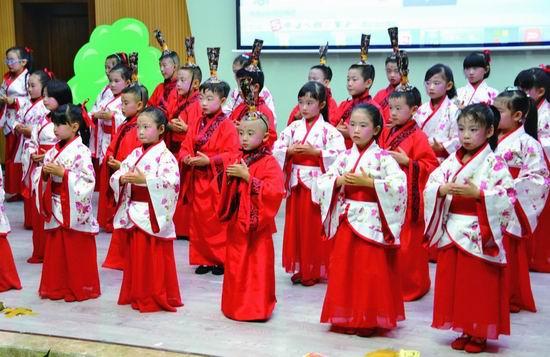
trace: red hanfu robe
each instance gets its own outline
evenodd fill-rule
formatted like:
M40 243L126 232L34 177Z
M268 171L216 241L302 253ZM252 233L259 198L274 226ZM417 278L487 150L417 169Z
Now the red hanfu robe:
M55 300L63 299L68 302L85 300L100 297L100 288L95 237L98 231L98 225L93 215L92 200L95 183L94 172L89 149L82 142L78 135L64 145L58 143L46 153L43 164L52 163L63 166L65 172L63 177L48 175L44 176L42 172L43 166L35 170L33 177L33 190L36 195L37 207L45 219L46 242L42 274L39 290L40 297Z
M178 95L176 99L169 102L168 107L166 112L168 121L176 118L180 119L189 126L189 122L196 119L202 115L202 111L199 98L200 93L198 91L194 91L184 96ZM167 131L164 136L164 140L167 146L174 155L178 154L182 143L186 136L186 132L177 133L179 132Z
M10 245L7 239L7 236L10 231L10 226L6 214L5 216L4 198L3 179L1 169L0 172L0 292L6 291L12 289L21 289L21 284L17 272Z
M15 162L15 158L19 142L19 135L14 130L19 121L17 113L24 101L28 101L27 81L29 74L26 68L16 77L9 72L4 75L2 84L0 86L0 95L11 97L15 99L14 103L10 105L4 104L0 106L0 127L3 127L3 131L5 136L5 158L4 162L5 168L5 184L4 189L7 194L20 194L20 178L22 174L21 164Z
M532 236L529 243L529 266L531 270L541 272L550 273L550 194L544 208L539 218L539 223ZM550 168L550 102L543 98L537 106L538 110L538 139L543 149L547 166ZM550 185L550 181L546 183Z
M260 112L266 116L268 120L268 135L267 147L272 147L274 142L277 140L277 133L273 114L262 98L261 97L257 99L256 107L256 111ZM245 102L241 102L236 108L234 108L229 117L233 123L239 123L249 110L248 106Z
M119 128L115 136L112 140L106 152L106 158L112 157L121 162L128 157L131 152L143 144L139 141L136 125L137 123L137 115L127 119ZM112 190L109 184L110 179L114 171L105 164L102 168L100 179L106 181L99 187L105 187L106 191L104 195L99 195L98 206L98 214L103 216L108 225L112 226L115 213L116 213L116 204ZM124 265L125 252L127 251L128 245L124 235L118 230L113 229L108 252L102 267L122 270Z
M360 329L378 327L388 329L395 328L398 320L404 320L405 316L400 282L398 260L399 235L405 218L407 194L407 177L390 154L380 148L373 140L361 151L354 145L336 160L326 173L318 178L312 191L320 206L326 235L334 240L333 250L330 258L329 279L320 322L328 322L341 328ZM335 184L337 178L347 172L361 173L361 168L374 179L374 187L354 186L345 185L337 188Z
M176 87L177 81L177 77L172 79L166 79L163 83L159 83L149 98L147 105L156 107L162 110L167 114L170 107L174 105L173 102L177 101L177 91Z
M390 84L385 88L382 89L377 92L373 99L380 107L380 111L382 115L384 121L386 124L389 120L391 115L390 111L389 100L390 95L394 92L396 87Z
M510 285L510 306L512 312L517 312L521 309L536 312L535 303L531 289L529 273L529 264L527 250L532 233L536 229L539 216L543 209L548 195L548 188L547 181L549 175L542 148L538 141L526 133L523 126L522 126L500 138L495 154L505 161L514 180L514 187L516 194L516 199L510 220L504 236L504 244L508 263L506 267L506 271Z
M228 160L227 166L243 159L247 164L250 175L249 183L236 177L229 178L222 172L222 182L221 197L218 213L220 220L228 222L225 265L221 309L226 317L241 321L264 321L269 319L276 304L275 288L274 251L272 236L276 231L275 218L284 195L284 182L282 170L267 148L263 147Z
M180 186L179 167L176 159L162 140L158 143L136 148L122 163L120 168L111 176L110 184L118 204L113 227L122 234L129 244L124 259L123 278L118 301L119 305L131 304L132 308L143 312L166 311L175 312L177 307L183 306L180 293L173 248L175 233L173 219ZM121 176L136 168L146 175L146 184L121 184L120 180Z
M300 281L304 285L312 285L327 277L327 273L331 248L331 243L324 238L319 207L312 196L311 190L316 178L326 171L339 155L345 151L344 139L338 130L320 116L309 123L304 119L294 122L282 131L279 138L274 145L273 154L283 169L285 175L286 197L287 195L283 244L283 266L286 272L295 273L293 281ZM297 143L303 144L308 143L321 151L321 155L317 157L305 155L294 155L287 158L287 151L290 146Z
M210 116L203 116L191 124L179 154L179 161L183 165L182 174L182 191L181 196L190 209L189 254L190 265L204 265L208 266L223 265L225 260L226 240L226 224L219 221L215 209L220 199L217 179L220 173L224 171L223 163L227 158L236 156L240 146L238 136L233 122L220 111ZM196 156L199 150L210 158L210 165L199 167L186 166L182 161L188 156Z
M338 104L332 96L332 92L330 88L326 88L327 94L327 100L326 98L328 108L329 122L332 122L332 119L338 115ZM290 114L287 122L287 126L294 121L302 119L301 113L300 115L299 105L297 104L293 109Z
M407 212L404 225L400 235L401 245L399 254L403 299L407 301L417 300L426 294L430 288L430 283L428 261L428 251L422 244L424 228L423 221L423 206L422 193L429 175L438 165L438 161L428 141L427 137L417 125L415 121L411 119L399 128L384 128L379 138L380 147L387 150L396 151L398 147L404 150L410 160L409 166L400 166L407 176L407 191L408 195L407 206Z
M329 118L331 123L336 126L341 122L348 124L350 119L353 108L357 105L362 104L372 104L380 110L380 107L377 102L376 103L370 95L368 89L364 93L358 96L350 98L341 102L338 107L337 113L334 118ZM351 139L345 136L345 143L347 149L351 148L353 143Z
M424 192L426 235L429 245L438 247L438 260L436 274L432 328L451 329L479 338L497 339L499 334L510 334L509 294L507 281L505 273L506 255L504 250L502 233L506 228L513 211L514 191L514 183L505 162L494 154L489 145L485 144L467 162L463 163L464 149L460 148L456 153L449 156L430 176ZM440 186L452 182L465 185L469 180L481 190L480 199L449 195L441 197L439 193Z

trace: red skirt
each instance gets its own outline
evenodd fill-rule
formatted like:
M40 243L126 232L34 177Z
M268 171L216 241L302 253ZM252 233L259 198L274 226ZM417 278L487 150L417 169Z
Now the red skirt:
M319 206L312 202L311 197L311 191L301 183L290 190L292 191L286 202L286 207L282 262L286 272L300 272L302 281L314 280L328 277L328 267L332 242L325 239L322 224L320 210Z
M92 157L92 164L94 169L95 177L99 179L100 171L99 159L95 157ZM96 179L95 184L94 191L97 192L99 191L99 181L100 180Z
M6 291L12 289L22 289L21 284L17 272L11 249L10 245L7 239L7 234L0 234L0 292Z
M352 328L378 328L391 329L396 327L397 322L405 319L404 306L401 293L400 277L398 265L398 249L390 248L362 239L353 232L347 221L343 221L336 234L332 254L330 260L330 276L324 301L321 317L321 322L327 322L341 327Z
M260 232L243 232L233 224L229 224L228 237L222 297L222 311L226 317L241 321L264 321L269 319L276 304L274 262L274 251L271 228L265 229Z
M423 244L423 240L424 226L423 222L412 223L408 214L403 226L400 237L399 261L401 276L403 299L405 301L412 301L417 300L424 296L430 289L429 264L429 257L428 250Z
M191 210L191 206L183 203L183 201L180 197L177 204L176 209L173 220L175 225L176 233L177 237L189 237L189 223L191 215L190 208Z
M536 312L536 307L531 288L527 252L527 248L530 238L526 237L519 239L506 233L504 236L504 245L506 253L507 263L505 270L508 279L510 298L510 305L512 309L519 309Z
M183 306L180 294L172 240L161 239L153 237L136 228L128 230L129 238L129 248L126 255L122 284L118 301L119 305L131 304L132 308L144 312L166 311L175 312L177 307Z
M33 212L34 212L33 208L35 205L35 200L32 198L23 198L24 218L24 220L23 225L25 229L29 230L33 229Z
M60 228L46 231L46 240L44 260L39 292L40 297L55 300L63 299L68 302L85 300L99 297L101 293L97 263L97 257L95 235L58 227Z
M4 183L4 189L7 194L21 194L22 164L20 163L16 163L13 161L16 153L19 137L12 132L5 136L5 160Z
M440 329L450 329L480 338L497 339L500 334L510 335L509 299L503 298L508 296L508 286L504 267L483 260L466 253L453 244L439 250L436 274L434 304L432 327Z
M33 247L33 251L31 257L26 262L36 264L38 263L42 263L44 259L46 235L44 229L44 219L36 207L33 199L32 210L32 219L33 231L32 235Z
M110 190L109 182L110 176L110 170L105 161L100 167L99 181L99 185L98 208L97 220L99 225L104 231L109 232L113 232L113 222L114 216L116 212L116 206L114 200L110 198L108 190Z
M530 238L528 244L528 248L529 268L533 271L548 273L550 273L550 198L548 198L541 214L538 219L538 224L533 234Z
M114 229L113 233L112 233L109 247L107 255L101 267L119 270L123 270L129 245L129 240L131 236L131 230L121 229Z

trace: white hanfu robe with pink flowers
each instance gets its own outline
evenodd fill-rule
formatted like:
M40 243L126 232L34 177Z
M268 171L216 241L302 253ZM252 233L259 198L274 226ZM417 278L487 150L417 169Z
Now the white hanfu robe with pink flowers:
M92 118L93 113L104 110L108 103L109 103L115 98L108 83L98 95L90 112L89 113L90 118ZM97 154L96 150L98 145L99 139L98 127L91 129L91 135L89 145L91 152L93 158L97 158ZM94 120L96 123L100 121L94 118Z
M94 148L92 149L98 159L99 164L102 165L105 159L105 154L113 136L118 128L126 119L122 112L122 102L121 95L114 96L114 97L102 106L100 110L114 113L111 119L104 120L102 119L98 119L98 124L96 128L97 132L97 136L94 140L95 144Z
M346 149L343 136L320 115L309 124L303 119L295 121L283 130L274 145L273 154L283 169L285 175L287 195L283 249L283 265L287 272L298 272L293 280L312 285L327 276L328 260L330 253L330 245L323 237L323 231L319 207L313 201L311 194L311 189L316 178L326 171L330 166ZM321 151L320 156L302 155L294 155L287 158L287 150L293 144L309 144Z
M399 235L405 219L407 203L407 177L398 164L387 151L381 149L375 142L371 142L364 150L360 151L355 144L347 151L339 157L326 173L318 178L312 191L315 200L319 202L326 235L335 239L330 260L330 273L321 320L346 328L373 328L377 327L390 329L396 327L396 322L405 318L399 273L397 252L400 242ZM374 187L343 185L337 189L336 182L337 178L349 172L361 175L363 171L374 179Z
M457 122L458 112L458 108L446 95L443 101L438 108L433 108L431 102L424 103L417 111L413 118L428 138L431 145L435 140L443 146L444 151L439 152L435 152L440 163L450 154L454 153L460 146L458 135L458 127Z
M472 86L469 82L463 87L458 88L457 92L456 103L457 106L462 107L472 104L479 103L493 104L494 100L499 92L495 89L491 87L484 80L476 87Z

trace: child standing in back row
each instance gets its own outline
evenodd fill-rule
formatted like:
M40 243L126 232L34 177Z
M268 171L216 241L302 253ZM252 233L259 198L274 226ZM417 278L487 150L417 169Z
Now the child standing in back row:
M482 52L473 52L466 56L463 63L464 73L468 83L463 87L459 87L456 102L459 109L471 104L480 103L492 104L498 93L498 91L488 85L485 80L489 77L491 69L490 65L491 61L490 51L486 50Z

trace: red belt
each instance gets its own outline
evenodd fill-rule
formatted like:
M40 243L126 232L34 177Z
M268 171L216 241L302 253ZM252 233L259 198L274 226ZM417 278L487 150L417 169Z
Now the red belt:
M51 186L52 193L59 195L61 194L62 183L52 181Z
M294 155L292 158L292 163L294 164L307 166L318 167L320 166L319 161L319 157L314 156L310 155Z
M150 202L150 196L147 187L142 186L132 185L131 188L131 195L130 197L131 201L142 202Z
M113 125L107 125L104 123L102 123L101 126L102 129L105 134L112 134L113 129L112 126Z
M366 202L377 202L377 197L374 188L369 187L349 186L344 186L345 197L352 200Z
M477 216L476 199L474 198L460 196L456 195L458 196L453 196L449 210L450 213L452 213L473 216Z

